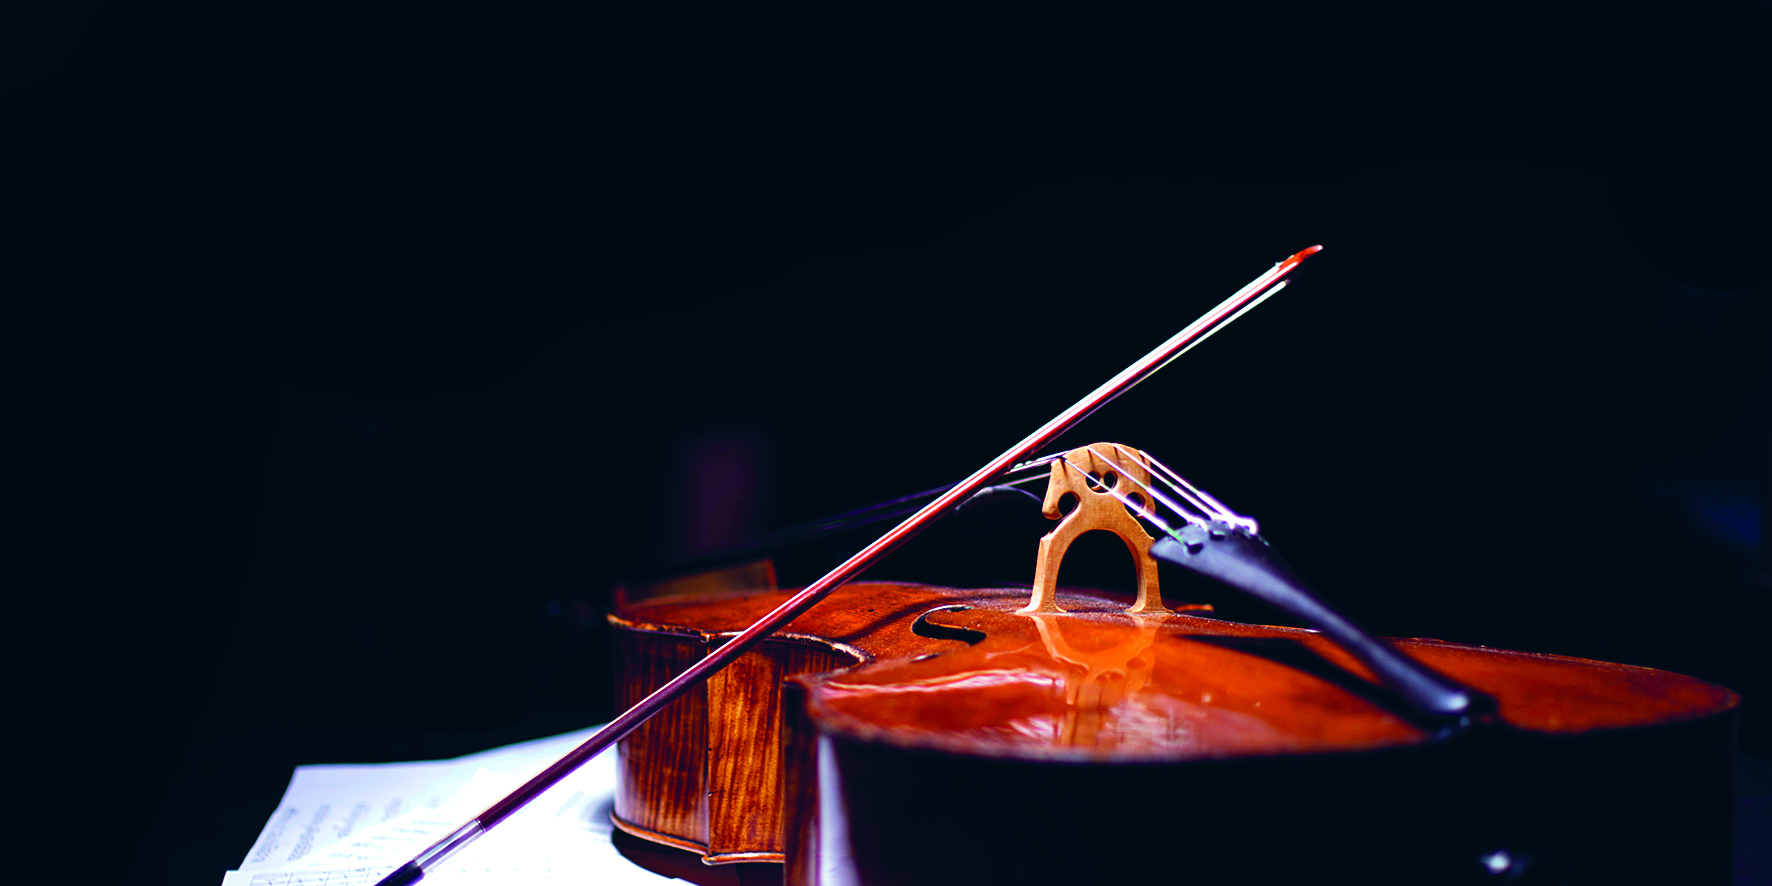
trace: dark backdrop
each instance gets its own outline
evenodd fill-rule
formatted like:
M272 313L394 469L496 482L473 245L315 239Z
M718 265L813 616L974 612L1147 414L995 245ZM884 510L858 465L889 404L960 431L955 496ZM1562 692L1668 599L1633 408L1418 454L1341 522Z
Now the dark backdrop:
M1372 630L1624 661L1695 673L1744 691L1743 747L1769 753L1757 614L1768 589L1763 534L1771 338L1766 297L1766 3L1443 16L1317 11L1088 24L1030 13L973 19L692 13L547 16L432 6L93 6L21 28L7 108L23 152L8 167L16 225L13 291L27 552L47 560L15 583L23 733L107 778L123 797L113 838L81 858L138 868L140 882L201 880L239 861L295 763L430 757L601 720L610 714L603 608L610 585L724 541L959 478L1283 256L1322 242L1300 282L1073 432L1066 443L1117 440L1148 449L1250 515L1305 575ZM876 573L928 581L1029 581L1034 557L1025 536L932 540ZM1124 556L1103 548L1077 560L1066 580L1123 585ZM75 807L97 803L96 789L45 768ZM1272 615L1187 584L1233 617Z

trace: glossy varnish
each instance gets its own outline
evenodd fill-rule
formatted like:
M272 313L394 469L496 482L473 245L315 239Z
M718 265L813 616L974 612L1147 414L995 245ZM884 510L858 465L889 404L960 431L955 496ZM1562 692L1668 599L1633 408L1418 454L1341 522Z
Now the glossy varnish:
M616 820L628 832L699 853L710 863L785 859L797 839L804 854L816 849L818 744L835 740L844 748L894 748L929 758L1140 766L1395 751L1434 743L1438 738L1397 709L1357 662L1312 631L1224 622L1180 612L1129 614L1125 595L1060 590L1058 613L1021 613L1027 589L958 590L906 584L858 583L846 587L621 743ZM1575 736L1664 727L1730 716L1738 700L1730 691L1696 679L1645 668L1417 639L1392 640L1397 649L1497 699L1500 720L1518 733ZM615 618L623 704L636 699L786 598L786 591L682 596L630 605ZM784 711L783 680L795 686ZM877 766L900 759L875 755Z

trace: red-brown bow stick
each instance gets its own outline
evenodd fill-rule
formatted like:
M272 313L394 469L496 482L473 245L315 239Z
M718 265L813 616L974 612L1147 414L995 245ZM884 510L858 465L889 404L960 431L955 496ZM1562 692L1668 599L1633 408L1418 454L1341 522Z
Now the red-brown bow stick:
M597 734L483 812L378 882L377 886L400 886L413 883L578 767L624 737L671 702L705 680L906 541L1015 464L1022 461L1129 388L1286 285L1281 278L1322 246L1307 248L1283 260L1216 307L954 487L616 718Z

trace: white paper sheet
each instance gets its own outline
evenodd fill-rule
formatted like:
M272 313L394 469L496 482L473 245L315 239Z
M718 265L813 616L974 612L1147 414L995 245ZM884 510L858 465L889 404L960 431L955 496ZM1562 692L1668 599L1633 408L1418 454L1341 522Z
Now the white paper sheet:
M450 760L373 764L315 765L297 767L279 805L240 865L241 870L271 869L301 862L342 838L419 808L437 809L481 768L502 772L537 771L594 734L593 728L495 749Z
M591 729L446 761L298 768L284 799L240 869L226 873L222 886L369 886L594 733ZM562 881L633 884L680 883L633 865L613 847L609 817L615 786L614 756L606 754L587 763L425 878L426 884L520 884ZM324 807L356 810L365 803L370 812L354 816L319 812ZM369 821L377 810L390 814Z

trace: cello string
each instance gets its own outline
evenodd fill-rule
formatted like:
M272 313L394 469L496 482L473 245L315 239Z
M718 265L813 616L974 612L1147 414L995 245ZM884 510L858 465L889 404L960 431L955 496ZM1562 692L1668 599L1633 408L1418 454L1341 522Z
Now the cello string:
M1156 515L1155 509L1142 506L1117 489L1101 482L1100 487L1137 514L1145 519L1162 532L1178 541L1183 541L1178 532ZM1182 511L1177 514L1191 523L1201 522ZM1067 458L1060 460L1087 476L1087 472L1082 472L1078 466ZM1120 476L1124 477L1128 476L1123 468L1119 468ZM1137 484L1136 478L1131 478Z
M1148 461L1170 477L1155 475L1165 483L1176 489L1177 482L1211 505L1213 511L1219 514L1225 521L1246 529L1251 533L1259 534L1257 521L1253 518L1241 515L1224 505L1204 490L1197 487L1187 481L1165 464L1147 454Z
M1104 457L1102 460L1119 470L1121 476L1129 480L1140 487L1156 501L1165 505L1191 523L1207 523L1215 516L1214 511L1196 496L1179 489L1172 488L1200 512L1199 519L1189 513L1177 503L1167 497L1160 489L1148 484L1112 460ZM1147 453L1140 452L1147 467L1156 460ZM1124 454L1116 443L1116 454Z
M1161 491L1147 485L1130 474L1123 468L1098 452L1097 455L1120 471L1121 475L1127 477L1142 487L1154 497L1162 501L1173 510L1187 518L1191 522L1195 522L1194 518L1176 503L1167 499ZM1169 484L1174 491L1200 512L1204 519L1209 520L1215 515L1214 510L1190 489L1184 490ZM1155 463L1155 459L1147 453L1140 453L1147 463ZM1121 449L1118 444L1114 444L1117 452Z
M1090 449L1093 454L1118 472L1119 476L1123 477L1142 488L1156 500L1165 505L1189 523L1202 524L1206 522L1201 520L1190 514L1156 489L1140 480L1123 466L1096 450ZM1099 484L1129 507L1143 514L1146 510L1135 505L1130 499L1105 483ZM1224 516L1229 517L1224 522L1240 525L1244 524L1252 525L1256 522L1252 519L1223 509ZM1175 535L1172 531L1153 517L1148 517L1168 534ZM1146 453L1141 453L1150 464L1161 464L1158 460ZM1074 463L1065 458L1066 463L1076 467ZM1213 515L1207 514L1208 519ZM1117 451L1119 446L1115 444Z

